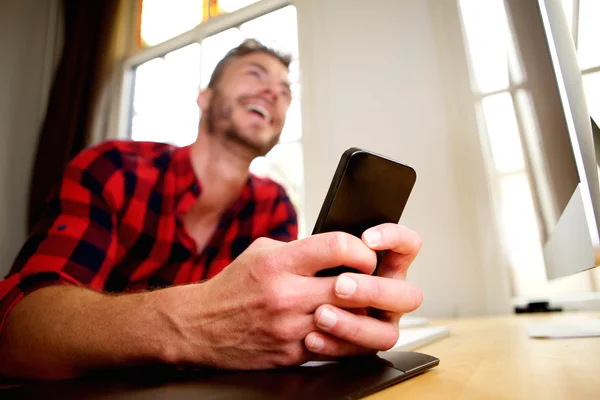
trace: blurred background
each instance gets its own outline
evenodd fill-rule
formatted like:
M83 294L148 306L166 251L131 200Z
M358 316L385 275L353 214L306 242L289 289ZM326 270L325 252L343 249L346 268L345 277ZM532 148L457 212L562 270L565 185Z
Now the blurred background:
M293 97L280 143L265 157L259 158L250 166L253 172L282 182L299 212L301 237L310 234L339 158L345 149L354 146L371 150L412 166L417 171L418 181L400 222L421 233L425 244L408 277L422 288L426 299L417 313L433 317L506 313L516 304L539 299L552 299L570 309L600 309L600 273L593 270L548 283L542 256L538 208L533 199L521 142L522 132L528 124L528 113L520 100L527 91L527 81L514 65L515 49L503 0L108 0L100 3L69 0L0 0L0 26L0 272L5 276L49 190L70 158L85 146L110 138L168 142L184 147L195 140L200 115L196 102L198 91L205 87L218 60L247 37L293 54L290 69ZM600 120L600 1L594 0L561 0L578 54L589 111L596 120Z

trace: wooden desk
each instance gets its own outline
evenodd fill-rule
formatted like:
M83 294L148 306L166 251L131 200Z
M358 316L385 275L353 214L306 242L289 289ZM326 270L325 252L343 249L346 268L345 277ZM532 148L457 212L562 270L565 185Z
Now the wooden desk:
M521 315L498 317L486 317L435 321L438 325L449 325L451 330L451 336L416 350L440 358L440 365L428 372L368 397L369 400L390 399L600 399L600 338L550 339L530 339L527 334L527 323L552 319L580 317L600 318L600 314L569 314Z
M370 396L369 400L398 399L600 399L600 338L537 340L527 336L527 322L542 321L558 315L524 316L488 317L437 321L436 325L450 325L452 335L417 350L441 358L440 365L431 370ZM286 378L285 373L259 372L248 375L217 374L203 377L195 373L189 375L171 370L158 369L123 375L117 370L112 376L26 385L0 392L2 400L30 398L48 399L48 393L67 399L94 398L122 398L135 399L158 398L180 399L203 398L265 398L265 393L275 394L271 398L293 398L308 381L301 376L292 374ZM340 385L355 384L365 377L364 372L351 366L352 373L345 372L336 378L321 369L309 379L312 390L322 394L320 377L327 377L327 384ZM600 314L578 314L582 317L600 318ZM357 375L353 379L347 380L355 371Z

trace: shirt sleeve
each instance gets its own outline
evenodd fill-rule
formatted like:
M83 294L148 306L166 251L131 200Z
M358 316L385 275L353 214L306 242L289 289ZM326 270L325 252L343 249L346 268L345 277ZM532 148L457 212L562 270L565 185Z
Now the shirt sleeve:
M114 161L115 152L105 152L105 147L98 146L83 151L68 165L59 184L56 185L48 200L44 214L21 249L9 273L4 281L0 281L0 334L9 311L25 296L37 289L52 285L72 285L101 290L113 266L116 249L116 215L114 211L114 197L111 192L118 170Z
M281 186L277 198L274 205L270 224L269 237L276 240L288 242L298 239L298 228L297 213L290 199L284 189Z

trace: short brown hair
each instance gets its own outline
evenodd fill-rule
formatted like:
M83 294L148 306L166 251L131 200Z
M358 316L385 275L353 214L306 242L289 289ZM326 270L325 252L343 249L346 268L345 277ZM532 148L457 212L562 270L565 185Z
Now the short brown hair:
M214 88L222 75L226 67L233 61L244 56L255 53L265 53L274 57L284 65L288 70L291 60L291 55L277 51L264 45L257 40L253 39L246 39L238 46L230 50L219 62L212 73L208 86L210 88Z

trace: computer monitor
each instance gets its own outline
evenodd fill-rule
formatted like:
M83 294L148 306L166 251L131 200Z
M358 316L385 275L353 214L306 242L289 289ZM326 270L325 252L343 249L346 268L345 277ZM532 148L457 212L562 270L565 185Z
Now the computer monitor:
M560 0L504 0L515 47L516 77L521 80L522 87L516 93L516 107L522 108L523 143L535 201L538 206L544 257L548 280L574 274L597 266L600 262L600 194L595 146L575 47Z
M594 144L597 164L598 162L599 173L600 175L600 128L595 120L594 120L592 116L590 119Z

